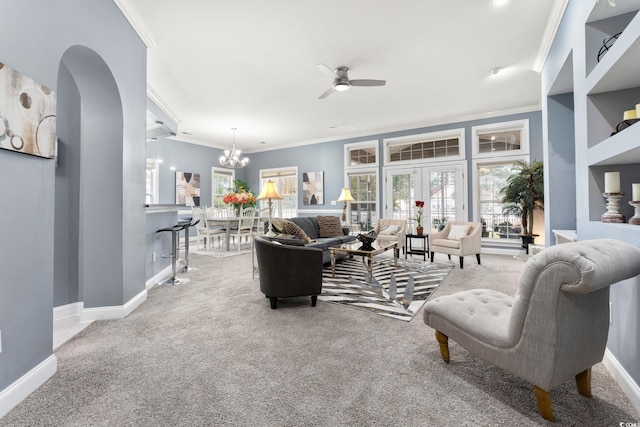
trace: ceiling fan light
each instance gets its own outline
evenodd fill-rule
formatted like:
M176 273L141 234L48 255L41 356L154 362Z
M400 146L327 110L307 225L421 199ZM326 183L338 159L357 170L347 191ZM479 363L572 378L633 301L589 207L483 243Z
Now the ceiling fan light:
M347 91L350 87L350 85L346 83L342 83L341 81L341 83L337 83L334 87L335 90L340 92Z

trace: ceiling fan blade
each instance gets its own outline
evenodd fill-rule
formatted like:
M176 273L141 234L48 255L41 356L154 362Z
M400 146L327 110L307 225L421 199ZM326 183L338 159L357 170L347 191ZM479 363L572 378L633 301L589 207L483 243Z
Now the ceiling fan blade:
M330 88L322 94L320 95L318 99L323 99L327 97L335 91L333 87Z
M354 86L384 86L387 82L384 80L361 79L356 79L354 80L350 80L351 85Z
M320 63L322 64L316 64L319 70L327 75L333 79L337 77L339 77L338 76L333 69L324 64Z

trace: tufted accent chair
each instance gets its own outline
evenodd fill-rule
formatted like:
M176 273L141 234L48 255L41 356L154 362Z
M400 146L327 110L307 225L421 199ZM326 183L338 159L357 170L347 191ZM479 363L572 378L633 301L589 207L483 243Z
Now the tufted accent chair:
M587 397L591 396L590 385L591 367L602 360L606 346L609 324L609 285L640 274L640 248L610 238L558 245L548 248L529 259L520 277L519 288L514 298L494 290L474 289L432 299L424 305L424 322L435 329L443 361L449 362L448 338L452 339L473 354L533 384L540 412L545 419L554 421L549 393L552 388L575 377L579 392Z

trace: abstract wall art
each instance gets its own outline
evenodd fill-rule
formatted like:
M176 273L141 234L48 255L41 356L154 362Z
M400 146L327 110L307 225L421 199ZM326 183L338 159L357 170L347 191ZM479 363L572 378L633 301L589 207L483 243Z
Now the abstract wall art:
M303 173L303 205L317 205L324 204L323 174L322 170L317 172L307 172Z
M200 173L176 172L176 204L183 204L191 207L196 206L200 206Z
M46 158L54 158L56 153L56 97L55 92L4 64L0 62L0 148L3 149Z

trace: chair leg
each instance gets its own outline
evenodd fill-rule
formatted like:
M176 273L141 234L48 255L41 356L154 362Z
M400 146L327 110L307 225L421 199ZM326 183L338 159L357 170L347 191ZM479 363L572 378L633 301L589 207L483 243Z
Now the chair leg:
M451 260L451 254L447 254L449 260Z
M550 396L549 392L546 391L534 385L534 387L536 398L541 416L545 419L549 421L554 422L555 420L553 415Z
M270 301L271 309L277 309L277 298L275 297L269 297Z
M433 262L434 260L434 252L430 252L430 261Z
M576 382L577 388L580 394L587 397L592 397L591 390L591 368L588 369L576 375Z
M476 258L477 258L478 265L481 265L481 261L480 254L481 253L476 254Z
M450 357L448 345L448 337L445 335L436 330L435 335L436 338L439 344L440 351L442 359L447 363L449 363Z
M312 307L316 307L317 301L317 295L312 295L311 298L311 305Z
M459 258L460 264L460 268L463 269L463 261L464 259L461 255Z

